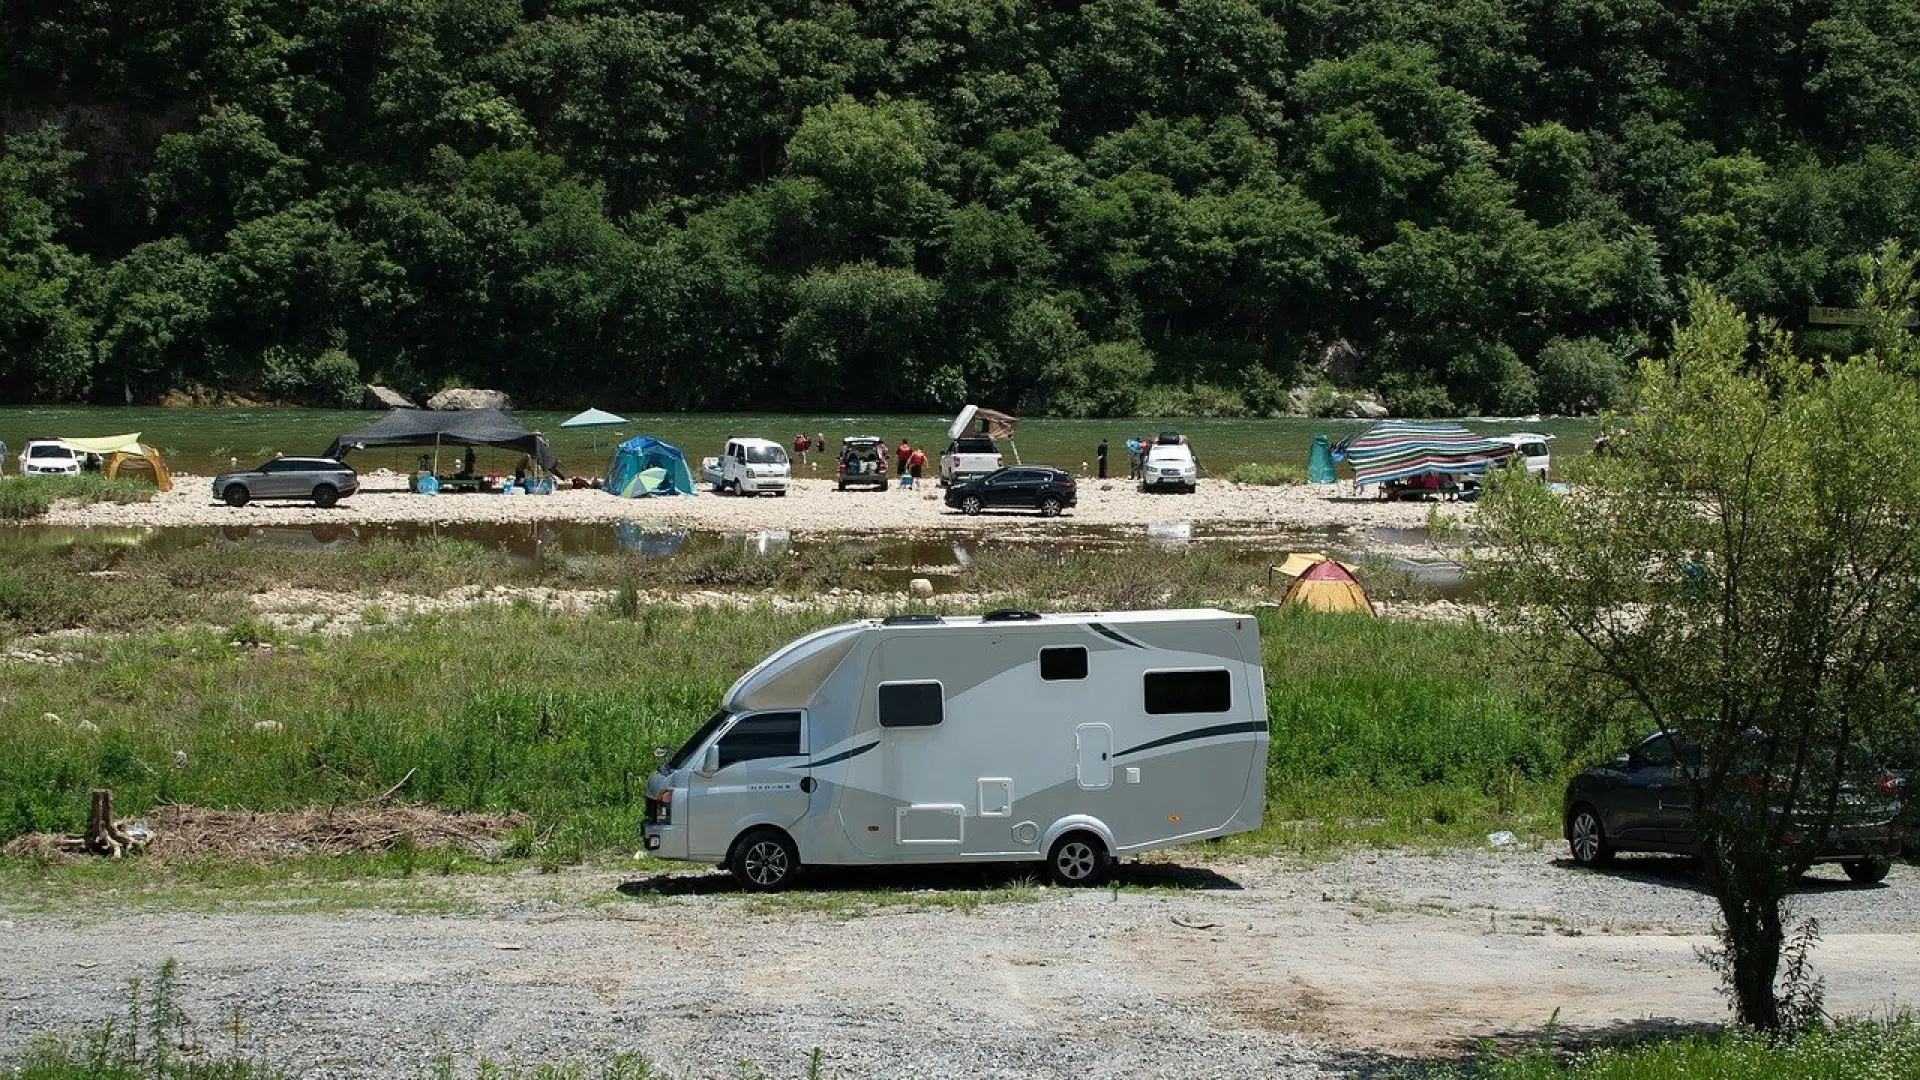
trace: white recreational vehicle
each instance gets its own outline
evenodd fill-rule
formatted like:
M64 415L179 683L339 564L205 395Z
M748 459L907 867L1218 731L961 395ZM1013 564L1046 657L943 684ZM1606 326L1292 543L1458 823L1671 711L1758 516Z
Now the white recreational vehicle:
M1256 619L1213 609L1053 615L1004 610L977 617L899 616L828 627L784 646L741 677L704 725L648 779L644 838L655 857L723 864L749 890L785 887L800 866L1040 860L1062 885L1099 881L1115 856L1256 829L1263 812L1268 731Z

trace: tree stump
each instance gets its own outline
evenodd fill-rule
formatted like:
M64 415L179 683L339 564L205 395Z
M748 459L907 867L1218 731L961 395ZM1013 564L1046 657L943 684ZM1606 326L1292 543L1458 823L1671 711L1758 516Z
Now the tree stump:
M125 849L133 843L131 837L116 826L113 819L112 794L111 789L94 789L91 793L91 807L88 826L84 837L86 848L94 853L119 858Z

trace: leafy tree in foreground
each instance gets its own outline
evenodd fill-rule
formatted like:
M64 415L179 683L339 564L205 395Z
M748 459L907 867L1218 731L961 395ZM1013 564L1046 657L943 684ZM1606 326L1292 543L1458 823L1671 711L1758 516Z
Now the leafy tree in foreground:
M1643 361L1638 401L1615 455L1594 460L1589 482L1559 497L1536 485L1506 484L1490 496L1481 517L1504 554L1488 568L1497 602L1589 719L1659 728L1699 753L1681 761L1704 850L1703 873L1722 913L1721 951L1707 957L1723 975L1739 1019L1766 1031L1809 1019L1818 997L1788 942L1787 904L1797 873L1846 820L1846 786L1859 777L1854 750L1913 733L1920 671L1920 521L1920 387L1872 354L1812 367L1794 357L1788 337L1766 321L1756 325L1718 293L1697 285L1669 356ZM1818 928L1809 926L1795 944L1811 944Z

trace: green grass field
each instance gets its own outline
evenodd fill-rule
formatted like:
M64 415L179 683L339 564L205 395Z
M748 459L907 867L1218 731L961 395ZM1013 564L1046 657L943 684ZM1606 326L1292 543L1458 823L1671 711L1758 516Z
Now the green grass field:
M346 638L281 640L270 650L243 643L276 637L256 626L123 637L84 644L88 661L61 667L11 664L0 720L0 840L30 831L79 829L91 787L112 787L122 812L139 812L161 800L222 808L285 810L350 802L378 795L410 774L404 798L455 810L517 810L532 815L542 857L568 860L631 845L654 746L676 744L707 715L736 675L778 645L842 616L829 612L721 611L642 607L632 617L548 615L523 605L400 620ZM1358 841L1456 840L1497 827L1549 832L1568 751L1504 683L1497 644L1471 628L1338 618L1289 609L1262 615L1272 731L1267 828L1232 844L1235 849L1312 848Z

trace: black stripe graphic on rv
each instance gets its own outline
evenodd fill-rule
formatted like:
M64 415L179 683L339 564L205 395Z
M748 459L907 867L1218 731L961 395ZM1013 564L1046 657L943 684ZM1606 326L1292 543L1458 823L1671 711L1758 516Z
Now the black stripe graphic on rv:
M836 763L850 759L871 750L878 745L877 741L825 758L810 762L808 766L815 768Z
M1097 623L1087 623L1088 627L1096 633L1121 645L1133 648L1143 649L1147 647L1143 644L1126 636L1103 624Z
M1120 751L1112 755L1116 759L1140 752L1182 742L1224 735L1265 731L1269 727L1265 721L1250 721L1195 729L1161 738Z

